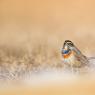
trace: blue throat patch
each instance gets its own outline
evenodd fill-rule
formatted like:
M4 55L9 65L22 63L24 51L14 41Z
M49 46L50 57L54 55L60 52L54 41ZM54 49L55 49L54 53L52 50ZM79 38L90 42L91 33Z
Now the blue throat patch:
M68 54L69 52L69 50L64 50L63 52L64 54Z

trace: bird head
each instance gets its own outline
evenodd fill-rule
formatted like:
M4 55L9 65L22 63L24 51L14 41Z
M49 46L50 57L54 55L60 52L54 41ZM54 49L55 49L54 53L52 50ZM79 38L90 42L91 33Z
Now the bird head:
M67 54L73 49L74 45L70 40L65 40L64 45L63 43L62 54Z

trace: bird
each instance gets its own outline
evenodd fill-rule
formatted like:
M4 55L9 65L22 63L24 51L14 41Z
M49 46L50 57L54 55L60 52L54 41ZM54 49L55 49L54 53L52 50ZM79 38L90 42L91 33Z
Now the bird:
M63 45L61 53L62 55L63 62L65 65L66 66L74 69L75 68L81 68L87 66L89 62L88 58L83 54L82 53L74 44L73 42L69 40L65 40L64 44Z

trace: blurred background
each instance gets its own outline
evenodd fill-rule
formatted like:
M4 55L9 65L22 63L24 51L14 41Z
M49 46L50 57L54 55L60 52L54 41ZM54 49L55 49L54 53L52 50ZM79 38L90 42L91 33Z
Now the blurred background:
M94 10L95 12L95 5L94 7L95 1L93 0L77 0L79 1L73 0L29 0L0 0L0 44L5 44L7 43L11 45L20 44L18 45L23 45L28 42L33 42L38 44L40 40L42 44L43 40L53 44L57 46L57 49L62 47L63 42L67 39L71 40L77 44L79 48L88 54L93 54L94 56L95 47L94 49L95 39L95 26L94 28L95 22L95 15Z
M95 0L0 0L0 63L2 63L6 65L4 71L8 71L10 72L15 75L16 71L20 72L26 70L28 67L30 71L32 69L31 68L35 66L35 67L44 63L48 64L48 63L53 67L61 67L61 65L58 66L59 63L61 63L61 56L60 51L63 45L63 42L68 39L75 43L76 46L87 56L95 56L95 4ZM43 82L48 84L45 88L45 86L41 84L34 86L33 85L31 89L21 87L20 90L16 88L17 89L13 88L5 93L5 89L1 89L0 92L1 93L5 95L17 95L19 94L19 90L24 95L30 94L27 95L31 95L31 93L37 95L45 95L60 95L58 94L63 95L63 93L67 93L64 95L85 95L82 93L86 93L86 95L94 95L95 84L94 80L92 80L78 79L76 83L74 79L74 85L73 83L69 83L64 86L62 79L59 85L59 80L54 82L54 84L51 84L52 81L48 83L47 82ZM21 66L18 71L18 68L16 68L16 64L21 65L18 63L24 64L24 66ZM41 88L40 90L40 85L42 85ZM10 63L14 65L11 66ZM48 76L49 80L50 76ZM27 66L25 65L30 64ZM25 93L22 92L25 91ZM31 65L32 62L32 67Z

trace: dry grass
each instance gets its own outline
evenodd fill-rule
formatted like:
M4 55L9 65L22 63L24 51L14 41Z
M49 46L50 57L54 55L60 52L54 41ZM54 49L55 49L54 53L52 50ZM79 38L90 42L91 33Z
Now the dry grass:
M13 80L18 78L18 79L22 77L29 72L34 71L38 71L43 69L52 68L62 68L60 53L60 49L62 48L59 48L58 43L57 41L53 42L51 38L49 39L45 38L44 35L46 34L41 34L37 36L37 34L35 37L35 32L32 36L31 34L29 39L26 35L26 38L23 38L23 36L19 36L19 32L17 35L12 35L17 39L13 40L15 39L10 40L9 36L6 38L4 42L1 42L0 49L0 79L3 80ZM6 41L9 40L9 43ZM21 41L21 42L18 41L22 40ZM5 35L7 34L6 32ZM29 36L28 33L27 35Z
M94 52L95 48L93 48L91 44L94 43L94 39L92 38L93 39L89 39L89 44L86 40L88 39L86 39L88 32L86 33L84 38L77 38L75 33L71 32L74 34L71 36L69 34L67 38L66 35L68 34L64 35L64 32L51 32L53 33L47 32L39 32L33 31L35 32L21 32L23 33L15 32L5 32L1 33L0 42L0 79L4 84L8 84L9 82L10 81L17 84L21 84L21 85L16 86L18 87L13 87L11 88L9 84L8 88L4 87L5 88L0 88L0 94L3 95L19 95L17 94L24 95L65 95L79 95L94 95L94 89L95 87L93 77L90 80L85 78L85 79L74 80L70 81L70 83L69 85L67 80L64 86L64 79L60 81L60 80L55 81L55 82L50 80L49 82L43 82L40 84L38 83L40 83L39 79L43 81L42 76L38 77L40 78L36 77L35 78L38 84L32 85L31 82L33 82L32 79L34 80L34 77L31 76L32 72L43 70L43 72L47 70L49 68L54 69L52 68L61 69L62 71L63 65L61 59L61 57L60 50L63 44L64 40L68 38L75 42L76 45L83 51L85 55L87 54L89 55L88 51L89 53L90 51L92 55L94 55L93 50ZM23 77L24 79L28 75L31 77L31 81L28 80L28 77L27 79L28 82L33 86L27 86L20 83L23 83ZM45 80L51 79L51 76L46 75L46 79ZM63 76L63 78L66 76L62 75L59 74L57 77ZM53 79L57 78L53 76L52 76ZM15 81L15 80L19 80L20 81ZM90 47L91 49L88 48ZM73 83L71 82L74 81Z

